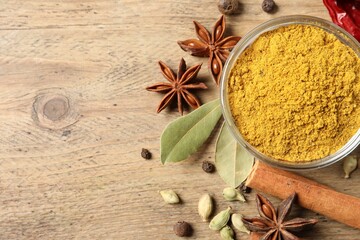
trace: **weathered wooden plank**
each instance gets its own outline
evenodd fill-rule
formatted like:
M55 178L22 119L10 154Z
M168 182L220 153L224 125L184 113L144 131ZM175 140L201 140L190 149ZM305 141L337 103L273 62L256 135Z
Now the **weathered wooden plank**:
M186 220L193 224L195 233L192 239L219 239L218 234L210 231L197 215L197 200L205 192L210 192L216 199L218 211L229 204L222 199L221 192L225 185L216 174L208 175L201 170L201 162L214 156L215 133L202 150L183 163L161 166L159 159L159 137L165 125L178 116L176 110L155 114L156 105L162 96L144 91L145 86L163 79L156 63L161 59L176 69L180 58L184 57L189 64L205 62L199 76L211 88L201 93L203 103L218 97L218 89L209 77L206 67L206 59L192 57L180 50L175 41L195 37L192 20L196 19L210 28L219 15L215 1L174 1L170 0L152 1L125 0L43 1L38 0L20 1L12 0L0 2L0 148L0 221L1 239L176 239L171 228L177 220ZM274 17L293 14L306 14L330 19L321 1L278 0L279 10L274 16L263 13L260 6L261 1L242 0L243 10L241 14L227 18L229 28L228 33L243 35L257 25ZM340 191L360 197L360 171L355 172L350 180L343 180L340 163L331 167L305 174ZM303 236L307 239L358 239L359 231L318 216L322 222L312 231ZM169 188L176 190L183 200L183 205L173 206L165 205L157 191ZM247 204L229 203L235 210L247 215L256 214L252 193ZM148 147L153 152L153 160L145 161L140 156L141 147ZM314 213L294 210L305 216L314 216ZM238 234L238 239L246 239L246 235Z

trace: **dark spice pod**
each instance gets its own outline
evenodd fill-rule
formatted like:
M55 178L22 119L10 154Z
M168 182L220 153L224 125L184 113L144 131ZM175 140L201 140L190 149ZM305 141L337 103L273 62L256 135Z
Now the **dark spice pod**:
M227 15L236 14L238 12L239 8L239 4L238 0L219 0L217 5L220 12Z
M258 232L264 235L260 238L265 240L276 239L290 240L291 239L300 239L291 232L297 232L309 229L319 221L316 219L312 219L296 218L289 220L286 218L289 216L291 209L296 197L296 193L294 193L282 202L281 202L278 208L275 208L271 202L265 197L257 193L256 200L257 207L260 217L252 217L254 218L243 217L242 220L244 224L247 229L253 232Z
M209 173L213 173L215 170L215 165L212 163L208 161L203 161L202 166L202 168L205 172Z
M274 10L275 6L275 2L272 0L264 0L262 4L262 7L263 11L267 12L268 13L272 12Z
M141 155L143 158L148 160L151 159L151 155L152 156L149 150L144 148L142 148Z
M173 228L174 232L177 236L183 237L187 237L192 235L192 228L190 224L184 221L180 221L176 223Z
M242 183L241 184L238 188L241 192L248 194L251 193L252 189L250 187L246 186L244 182Z
M195 29L198 39L188 39L184 41L178 41L179 46L185 51L189 52L193 56L205 57L209 57L208 64L210 71L211 75L215 81L218 86L220 83L220 79L223 66L230 53L230 52L241 38L241 37L232 36L224 37L226 26L225 17L222 15L216 22L211 33L202 25L194 20Z
M194 109L198 108L201 104L197 97L189 90L203 89L207 89L207 86L203 83L197 82L199 83L192 82L196 77L201 68L201 64L196 65L188 68L184 59L181 59L178 70L176 75L163 61L159 61L159 65L162 73L168 82L159 82L147 87L146 90L154 92L167 92L161 101L157 109L157 113L159 113L168 106L169 106L172 100L177 100L178 110L181 115L183 115L183 104L186 103L192 108ZM186 48L186 46L183 47Z

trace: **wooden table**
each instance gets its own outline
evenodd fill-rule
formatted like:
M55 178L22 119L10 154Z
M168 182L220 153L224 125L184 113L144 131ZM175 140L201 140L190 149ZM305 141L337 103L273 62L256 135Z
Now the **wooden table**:
M221 193L225 185L217 174L206 174L201 170L202 160L214 160L215 133L201 150L186 161L178 164L161 165L159 158L159 137L166 124L180 115L174 110L155 114L155 108L163 95L144 91L146 86L163 79L156 61L163 60L175 69L183 56L189 64L205 63L199 75L211 89L201 92L201 102L207 102L218 97L218 89L208 75L205 59L192 57L179 48L175 41L195 37L192 20L197 20L209 28L220 15L215 2L207 0L188 1L80 0L49 1L31 0L27 1L3 0L0 5L0 119L0 239L177 239L172 230L174 224L179 220L185 220L191 223L194 229L193 239L220 239L197 215L197 204L199 196L206 192L211 193L216 199L217 212L230 204L235 211L248 215L255 215L254 193L248 195L248 204L230 203L223 201ZM305 14L329 19L327 11L320 0L303 1L299 0L277 0L279 8L276 14L268 15L261 10L261 0L242 0L242 14L227 18L228 34L243 35L257 25L271 18L293 14ZM320 222L312 231L303 235L305 239L333 239L342 240L359 239L360 231L353 229L314 213L295 209L294 212L303 216L320 218ZM360 197L360 169L348 180L344 180L340 163L330 167L304 174L342 192ZM180 205L166 205L157 191L170 188L178 192L184 202ZM151 149L154 159L147 161L141 158L140 153L143 147ZM238 233L236 239L248 239L246 235Z

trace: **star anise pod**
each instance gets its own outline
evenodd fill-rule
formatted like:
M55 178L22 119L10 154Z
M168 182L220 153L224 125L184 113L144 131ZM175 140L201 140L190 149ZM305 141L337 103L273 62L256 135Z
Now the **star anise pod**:
M164 109L171 103L174 98L178 99L177 100L178 110L183 115L183 98L186 103L194 109L198 108L201 105L199 101L189 90L198 89L207 89L207 86L203 83L189 83L194 79L195 79L202 65L196 65L187 69L185 59L181 59L176 77L174 73L163 61L159 61L160 68L163 75L169 82L160 82L153 85L147 87L146 90L154 92L167 92L161 101L157 109L157 113L161 112Z
M257 193L256 199L257 207L260 217L255 217L251 218L243 217L244 224L250 231L254 232L265 233L259 240L299 240L301 239L292 234L292 232L298 232L309 228L316 224L319 220L313 219L295 218L291 220L285 220L288 216L291 210L291 207L296 197L296 193L294 193L282 202L280 204L276 210L271 202L265 197Z
M217 21L214 26L212 33L210 34L208 30L202 25L194 20L195 29L198 39L190 39L183 41L178 41L178 43L183 50L189 52L194 56L205 57L209 57L208 66L214 79L218 86L219 85L221 73L222 73L223 65L228 57L231 50L237 43L241 38L236 36L231 36L224 38L223 36L226 28L225 17L222 15Z

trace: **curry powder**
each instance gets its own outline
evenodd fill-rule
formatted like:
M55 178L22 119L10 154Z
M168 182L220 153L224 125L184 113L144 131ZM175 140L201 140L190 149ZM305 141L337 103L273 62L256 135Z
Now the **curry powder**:
M228 86L229 105L236 124L244 138L261 152L276 159L294 162L310 161L322 158L335 152L347 143L360 127L360 59L352 49L341 42L337 37L317 27L306 25L299 25L295 24L264 33L242 53L231 71Z

